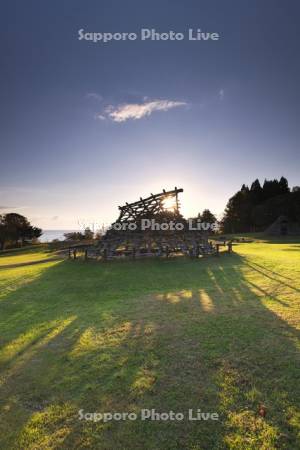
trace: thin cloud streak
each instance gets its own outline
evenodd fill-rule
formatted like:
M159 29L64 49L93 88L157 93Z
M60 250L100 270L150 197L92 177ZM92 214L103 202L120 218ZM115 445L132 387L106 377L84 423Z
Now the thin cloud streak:
M104 114L98 114L96 117L101 120L102 120L106 117L114 121L119 123L124 122L128 120L137 120L149 116L156 111L163 111L165 112L171 109L183 106L187 106L187 103L182 101L164 100L149 100L142 103L128 103L115 106L111 105L106 108Z

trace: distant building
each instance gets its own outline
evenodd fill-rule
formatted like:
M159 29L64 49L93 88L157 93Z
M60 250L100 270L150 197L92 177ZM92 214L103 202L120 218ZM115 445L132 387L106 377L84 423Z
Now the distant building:
M300 235L300 225L296 222L291 221L287 216L281 215L274 221L272 225L271 225L265 230L265 234L277 236L294 235Z

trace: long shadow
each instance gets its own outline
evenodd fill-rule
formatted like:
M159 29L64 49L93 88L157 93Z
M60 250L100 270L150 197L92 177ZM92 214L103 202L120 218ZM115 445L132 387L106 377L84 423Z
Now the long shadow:
M258 272L262 275L268 278L273 281L291 289L297 292L300 292L300 289L297 288L293 286L289 283L287 283L279 279L277 274L277 278L272 274L266 273L266 271L264 267L262 268L258 268L254 265L253 264L245 263L246 264L253 270L257 271Z
M0 374L0 403L2 419L2 448L39 448L148 449L297 448L296 412L299 400L295 383L298 375L296 361L299 355L296 345L299 333L265 304L265 298L284 303L282 299L271 296L247 279L247 265L239 255L227 255L200 261L181 260L96 264L63 262L49 268L36 280L7 296L0 304L0 311L8 322L0 342L7 350ZM78 420L78 409L90 412L138 412L143 408L187 413L188 409L216 412L220 414L220 421L154 421L88 422ZM263 403L267 416L263 418L257 412ZM256 276L266 276L259 271Z
M293 278L289 277L286 276L281 273L275 271L270 269L264 265L258 264L257 263L252 261L251 264L256 267L257 267L262 270L268 273L270 273L274 276L281 277L279 278L284 278L290 281L294 281ZM298 248L298 252L300 250L299 246Z

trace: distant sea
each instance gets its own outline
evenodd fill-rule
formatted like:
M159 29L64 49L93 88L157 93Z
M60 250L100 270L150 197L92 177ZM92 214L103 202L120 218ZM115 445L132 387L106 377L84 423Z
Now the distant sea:
M43 230L43 232L40 238L39 239L40 242L50 242L54 240L54 239L63 240L64 240L64 234L67 233L72 232L77 230Z

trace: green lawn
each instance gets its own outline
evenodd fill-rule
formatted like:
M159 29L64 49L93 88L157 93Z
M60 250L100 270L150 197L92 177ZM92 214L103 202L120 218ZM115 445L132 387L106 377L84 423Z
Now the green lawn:
M10 251L0 252L0 267L7 265L12 265L23 264L29 262L34 262L55 257L56 255L54 251L50 249L48 245L38 245L34 247L26 248L22 248Z
M299 432L300 422L299 401L300 385L299 357L300 239L289 243L261 242L235 245L235 254L196 260L182 258L103 263L76 261L55 261L29 266L0 270L0 449L23 449L183 450L244 449L300 449ZM143 408L186 413L189 408L219 413L219 421L113 421L105 423L79 420L78 412L139 412ZM262 418L258 413L261 404L265 406L266 416Z

